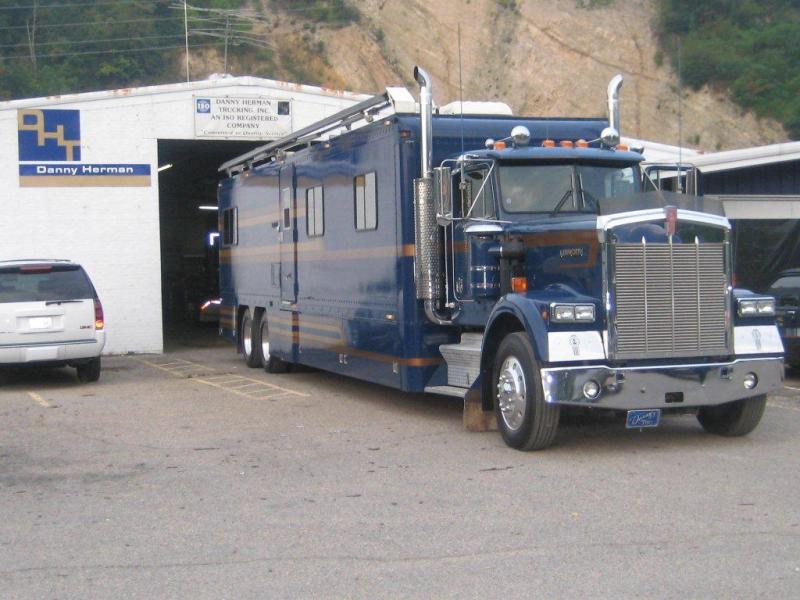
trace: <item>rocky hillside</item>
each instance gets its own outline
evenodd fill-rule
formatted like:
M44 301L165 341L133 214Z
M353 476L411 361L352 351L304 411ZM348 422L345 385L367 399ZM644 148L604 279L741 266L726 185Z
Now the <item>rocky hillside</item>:
M605 114L605 91L608 80L617 72L626 76L621 95L622 134L672 144L679 141L677 75L667 61L658 60L658 46L651 25L655 16L655 0L436 0L361 0L354 4L360 13L358 21L344 25L314 21L302 10L285 10L270 0L259 0L270 21L263 31L276 45L268 72L259 74L295 79L363 92L377 92L387 85L413 86L411 71L418 63L434 76L434 98L440 105L459 98L458 30L461 26L461 75L465 99L506 101L517 114L549 116L566 115L594 116ZM720 93L707 89L683 92L683 143L707 151L786 141L786 133L778 123L744 113ZM213 70L206 58L205 68Z

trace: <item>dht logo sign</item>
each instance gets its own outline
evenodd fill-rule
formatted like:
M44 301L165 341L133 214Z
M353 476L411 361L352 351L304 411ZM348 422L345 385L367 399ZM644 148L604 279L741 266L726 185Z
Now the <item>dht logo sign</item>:
M209 99L196 99L196 113L206 114L211 112L211 103Z
M19 161L81 161L80 110L39 109L20 109L18 113L18 137Z

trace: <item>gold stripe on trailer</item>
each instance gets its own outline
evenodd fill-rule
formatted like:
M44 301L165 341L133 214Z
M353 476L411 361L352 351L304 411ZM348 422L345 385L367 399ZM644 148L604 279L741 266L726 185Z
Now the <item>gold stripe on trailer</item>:
M19 176L19 183L20 187L151 187L151 179L150 175L109 176L97 175L99 176Z

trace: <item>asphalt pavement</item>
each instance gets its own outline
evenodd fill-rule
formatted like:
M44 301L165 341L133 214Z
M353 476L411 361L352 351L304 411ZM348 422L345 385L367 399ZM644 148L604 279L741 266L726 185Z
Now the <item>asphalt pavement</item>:
M10 373L0 385L0 597L7 599L74 598L78 599L453 598L794 598L800 596L800 377L791 374L784 390L770 398L762 424L747 438L728 439L705 434L692 416L666 417L658 430L628 431L620 419L565 419L553 448L526 454L507 448L496 432L470 433L462 428L459 400L403 393L325 373L308 371L276 376L246 368L230 346L213 347L176 350L160 356L108 357L98 384L79 384L70 369Z

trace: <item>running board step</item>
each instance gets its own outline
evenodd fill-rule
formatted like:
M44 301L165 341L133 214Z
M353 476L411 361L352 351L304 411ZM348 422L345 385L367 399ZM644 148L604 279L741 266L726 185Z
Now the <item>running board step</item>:
M478 377L480 372L480 366L481 348L483 335L479 333L463 333L460 343L440 345L439 349L447 364L447 385L464 388L469 388Z
M429 386L424 389L425 393L435 394L456 397L464 399L469 389L467 388L457 387L453 386L443 385L441 386Z

